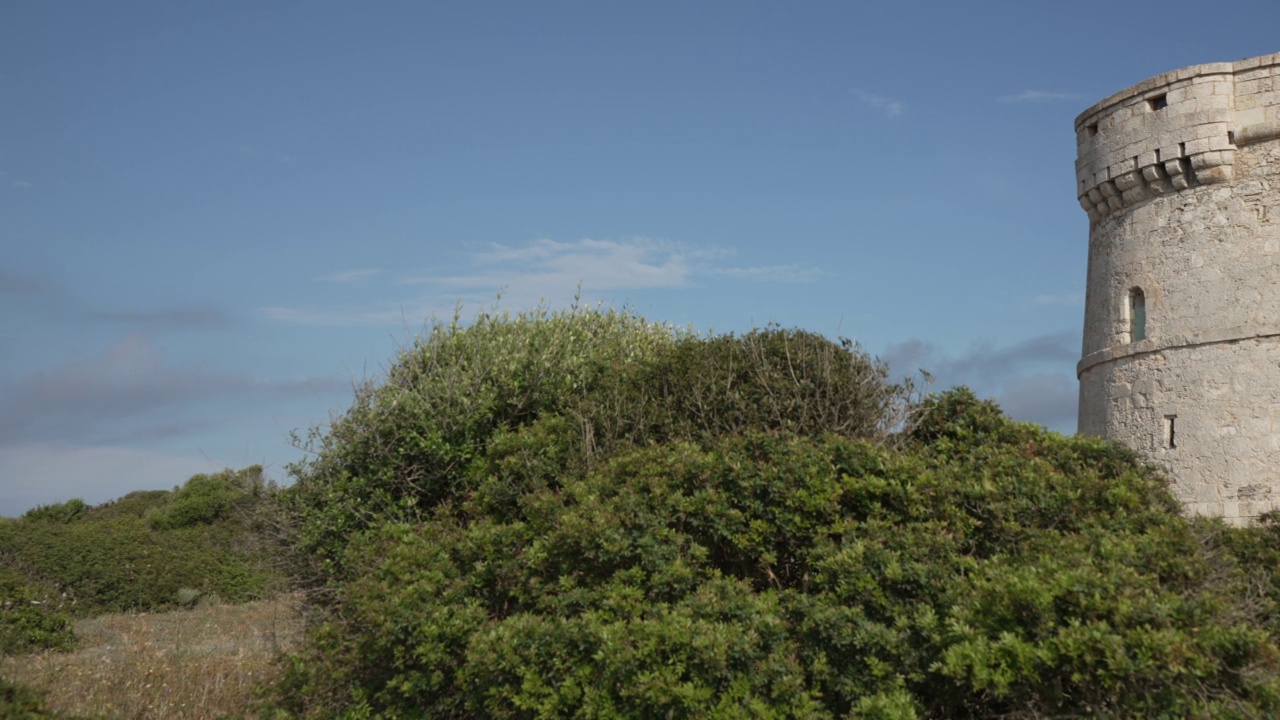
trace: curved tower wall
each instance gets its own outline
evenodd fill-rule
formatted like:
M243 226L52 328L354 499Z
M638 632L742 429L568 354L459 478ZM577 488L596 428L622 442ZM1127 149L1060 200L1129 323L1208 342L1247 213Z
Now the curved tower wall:
M1120 441L1169 471L1175 492L1191 513L1220 515L1239 523L1280 505L1280 57L1280 53L1236 62L1200 65L1160 75L1107 98L1076 119L1078 197L1090 220L1089 263L1082 359L1077 368L1080 385L1079 431Z

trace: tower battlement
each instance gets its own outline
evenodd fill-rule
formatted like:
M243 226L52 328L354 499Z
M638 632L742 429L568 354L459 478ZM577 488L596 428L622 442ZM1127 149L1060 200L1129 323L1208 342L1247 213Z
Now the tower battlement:
M1280 53L1234 62L1194 66L1162 74L1117 93L1092 106L1076 119L1077 150L1077 196L1093 224L1146 200L1184 190L1190 186L1230 182L1233 177L1237 147L1280 137Z
M1218 515L1239 523L1280 506L1280 57L1280 53L1229 63L1199 65L1159 75L1104 99L1076 119L1078 200L1091 219L1082 357L1076 369L1080 380L1079 431L1120 441L1168 471L1174 493L1192 513Z

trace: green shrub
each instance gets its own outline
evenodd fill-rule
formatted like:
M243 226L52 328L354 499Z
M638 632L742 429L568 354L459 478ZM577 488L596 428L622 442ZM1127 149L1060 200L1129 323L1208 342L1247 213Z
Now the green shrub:
M81 518L89 506L82 499L76 498L65 502L39 506L27 511L22 517L25 521L42 522L68 523Z
M328 435L312 433L314 458L294 468L299 482L283 496L295 524L298 556L321 561L309 567L315 616L309 648L289 660L279 709L302 717L1268 717L1280 712L1280 651L1272 631L1280 609L1275 574L1250 567L1280 561L1280 531L1268 527L1236 531L1215 521L1186 521L1158 475L1127 451L1093 438L1068 438L1005 418L995 405L959 388L912 407L910 385L888 383L883 367L853 347L803 332L770 328L738 336L694 337L623 314L578 310L481 319L475 326L442 325L400 357L382 386L367 385Z
M644 384L654 387L659 429L644 440L682 439L699 440L753 431L782 430L813 437L833 433L847 436L882 439L904 416L909 388L888 383L886 368L847 340L835 343L816 333L770 327L743 334L683 338L651 364ZM640 416L645 410L640 402L627 415Z
M10 543L14 550L13 566L30 577L56 583L67 594L69 607L78 614L151 610L174 606L178 590L185 587L213 591L233 601L260 598L267 590L270 580L269 571L252 557L234 548L235 537L223 526L201 526L156 532L145 520L122 518L111 521L82 523L50 527L0 527L0 544Z
M145 515L155 529L172 529L211 524L216 521L228 517L238 507L262 492L265 485L261 466L253 466L239 471L227 470L214 475L197 474L193 476L180 488L175 490L168 503L153 508Z
M351 408L324 433L310 435L311 458L290 469L298 480L286 496L296 519L295 547L315 585L342 573L343 549L349 537L375 524L393 520L412 522L434 515L437 509L480 494L511 509L510 500L522 492L582 473L619 450L654 442L696 441L748 430L780 430L815 435L831 432L882 438L902 420L912 388L886 383L885 368L849 343L835 343L812 333L771 328L746 334L701 337L621 312L578 308L557 312L539 310L514 316L484 314L472 325L440 324L396 360L384 384L360 387Z
M65 614L47 610L40 606L31 604L18 604L11 606L0 606L0 655L21 654L37 650L52 649L58 650L69 649L75 645L75 637L70 620Z
M15 571L0 566L0 655L16 654L45 649L68 649L74 645L75 638L69 618L59 610L60 599L51 587L36 585Z
M144 518L150 512L154 511L170 503L174 493L166 490L152 490L150 491L133 491L117 499L90 508L86 517L93 520L105 521L123 517Z
M347 537L375 520L419 518L441 503L469 492L474 462L484 463L485 448L495 435L516 431L548 414L574 419L577 432L586 438L581 448L589 452L599 442L607 442L610 428L598 434L595 426L609 426L616 418L601 420L576 409L578 404L614 387L661 348L671 347L679 333L628 314L580 309L558 312L540 310L515 316L483 314L471 326L438 323L425 338L403 351L382 385L366 384L357 390L351 409L332 423L327 435L314 430L307 445L313 456L290 469L297 479L287 496L298 519L297 556L315 562L318 579L335 570Z
M847 717L1264 717L1280 713L1280 652L1266 622L1279 610L1242 561L1276 552L1271 536L1237 537L1220 523L1184 520L1159 476L1127 452L1092 438L1068 438L1012 420L963 389L930 398L899 449L884 443L885 420L850 424L846 435L819 432L832 416L806 424L801 405L767 404L756 419L726 421L750 409L747 400L670 401L641 382L655 411L618 421L613 448L582 433L582 404L495 426L471 447L462 472L436 474L433 487L369 509L333 547L335 566L307 650L293 657L280 691L281 706L299 716L390 717ZM344 516L323 503L324 488L403 482L388 465L346 465L339 476L314 473L332 460L322 454L303 477L302 521ZM678 337L626 378L649 378L688 341ZM361 440L349 433L324 448L349 463ZM598 394L634 410L625 387ZM708 355L732 358L731 342L715 341ZM695 378L727 388L713 365ZM709 407L708 420L686 421L693 407ZM412 506L412 497L432 497L412 512L379 510ZM429 483L425 469L412 482Z

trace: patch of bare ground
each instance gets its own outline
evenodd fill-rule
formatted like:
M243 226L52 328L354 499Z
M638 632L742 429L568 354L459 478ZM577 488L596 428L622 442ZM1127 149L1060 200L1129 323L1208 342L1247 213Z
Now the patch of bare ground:
M296 596L286 595L269 600L233 605L212 605L165 613L113 614L78 621L75 629L80 642L75 652L51 652L0 658L0 676L45 692L50 709L76 716L137 719L192 720L249 715L256 701L254 689L276 679L279 670L275 662L278 652L290 650L301 638L303 625Z

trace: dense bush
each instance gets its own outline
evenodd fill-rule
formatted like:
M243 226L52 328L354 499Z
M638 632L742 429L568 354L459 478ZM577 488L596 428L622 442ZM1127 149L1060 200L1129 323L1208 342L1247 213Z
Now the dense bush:
M94 508L77 501L37 509L18 519L0 522L0 577L20 577L27 587L39 588L36 599L61 613L80 615L124 611L146 611L181 606L185 597L183 591L214 595L231 602L254 599L278 590L283 582L268 552L274 549L259 526L273 490L263 481L260 467L196 476L172 492L161 491L139 492ZM28 617L26 625L38 622ZM74 514L62 509L75 507Z
M1160 477L1117 446L1014 422L963 388L931 398L904 424L909 388L887 384L882 367L856 350L809 334L772 328L741 336L697 337L647 325L632 316L579 311L441 327L397 362L386 386L362 388L350 413L338 419L288 496L303 553L321 555L311 645L293 659L279 698L283 710L303 717L877 717L881 718L1090 717L1271 717L1280 712L1280 650L1273 635L1279 586L1270 570L1280 553L1275 526L1244 530L1183 518Z
M145 515L155 529L172 529L212 524L216 521L230 517L234 510L261 496L265 492L266 484L260 466L252 466L240 471L225 471L212 475L198 474L192 477L180 488L176 489L171 499L166 503L153 508Z
M90 507L81 499L77 498L64 502L38 506L29 510L22 516L23 520L67 523L79 518Z
M20 574L0 566L0 655L17 654L40 649L68 649L74 644L75 639L70 620L60 609L60 599L51 586L42 587Z
M152 490L150 491L132 491L121 497L91 508L88 517L94 520L101 521L111 520L123 517L138 518L147 518L148 513L159 512L172 501L174 492L162 490Z
M558 483L562 477L580 474L621 447L679 440L697 440L747 430L787 430L804 434L842 431L863 436L882 436L901 420L911 388L887 383L885 368L848 343L840 345L810 333L770 328L739 336L702 337L621 312L576 308L557 312L539 310L514 316L483 314L473 325L437 324L425 338L403 352L382 385L368 384L358 390L352 407L324 433L314 430L307 445L313 457L292 469L297 481L289 495L297 520L296 555L307 560L312 582L323 583L340 570L346 538L375 524L397 519L410 522L433 516L439 506L477 492L500 504L524 491L526 483Z

